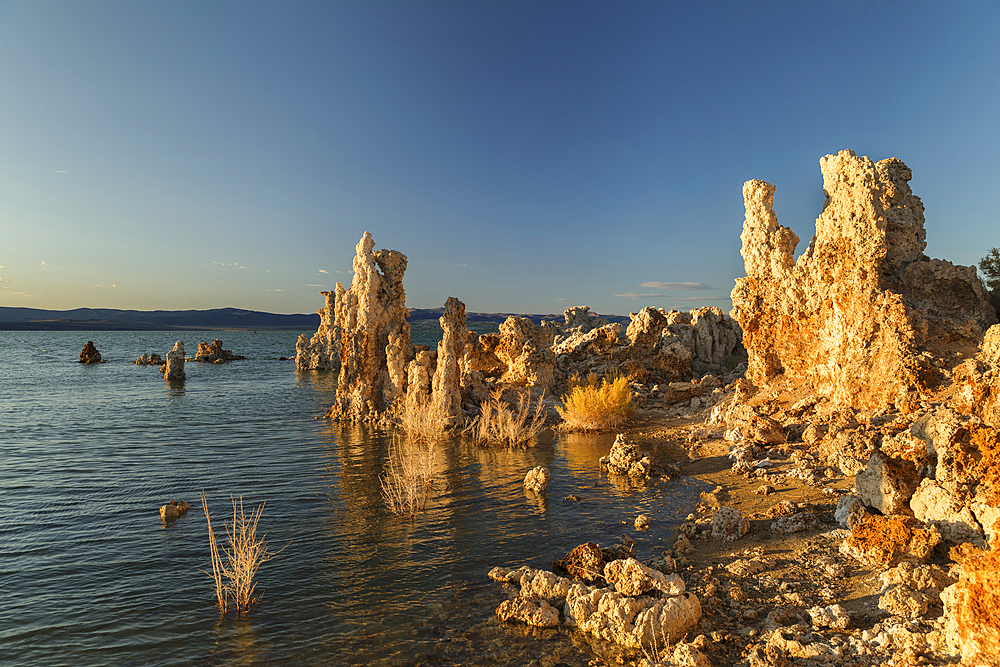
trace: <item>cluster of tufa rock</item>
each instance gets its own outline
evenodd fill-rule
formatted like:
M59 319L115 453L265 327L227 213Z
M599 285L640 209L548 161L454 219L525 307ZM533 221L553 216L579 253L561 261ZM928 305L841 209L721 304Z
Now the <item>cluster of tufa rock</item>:
M944 643L970 665L995 665L1000 651L1000 571L997 553L1000 535L1000 325L975 269L925 257L923 204L909 189L910 170L897 158L875 162L844 151L820 160L827 199L808 248L796 261L792 257L799 238L778 223L773 211L774 185L752 180L743 187L747 214L742 237L747 276L738 280L732 296L748 357L747 374L729 400L713 409L713 421L724 426L741 474L756 475L765 448L784 443L803 443L798 474L808 483L819 484L825 475L854 475L856 493L840 499L834 518L848 529L840 552L881 573L884 584L878 606L903 623L941 613ZM767 664L775 656L825 658L808 654L806 639L783 630L750 654L750 665ZM955 565L947 573L927 561L949 544Z
M194 361L199 362L220 364L237 360L246 360L245 356L235 354L230 350L224 350L221 339L215 339L212 343L200 342L195 356Z
M102 356L92 341L88 341L79 355L79 363L88 364L95 364L104 363Z
M523 567L513 570L497 567L488 574L494 580L519 587L518 594L500 604L496 613L502 622L517 621L541 627L555 627L561 625L591 634L604 640L635 648L643 648L675 642L696 626L701 617L701 606L697 597L686 591L684 582L675 574L666 575L630 557L610 561L604 565L601 575L605 587L588 585L545 571Z

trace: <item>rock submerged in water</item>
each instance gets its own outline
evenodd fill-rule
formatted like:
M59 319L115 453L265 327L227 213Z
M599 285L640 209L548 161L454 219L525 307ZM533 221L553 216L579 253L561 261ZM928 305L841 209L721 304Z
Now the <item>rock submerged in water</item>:
M336 299L334 291L323 291L319 292L325 297L325 306L317 311L320 318L320 325L316 332L311 338L305 333L301 334L296 345L296 368L301 371L308 370L332 370L336 371L340 369L340 327L334 324Z
M652 463L648 455L640 450L635 442L627 440L624 434L617 434L610 453L600 459L600 465L611 474L627 476L634 479L646 479L652 476L653 472Z
M79 363L88 364L95 364L104 363L102 356L98 350L97 350L92 341L88 341L79 356Z
M167 354L166 362L163 367L164 377L165 381L183 381L187 377L184 369L185 361L185 351L183 341L176 341L174 347Z
M190 504L184 501L176 501L176 500L160 507L160 512L161 520L166 521L175 520L187 512L191 508Z
M523 483L525 490L538 494L544 493L546 489L550 473L548 469L542 466L538 466L527 473Z
M163 358L158 353L150 353L148 354L144 354L137 358L134 364L139 365L154 365L161 366L165 363Z
M615 560L603 570L626 590L652 592L656 594L625 595L619 590L589 586L546 572L525 567L512 570L497 567L489 572L490 579L520 586L519 596L501 604L496 614L504 620L518 620L534 624L549 624L557 619L552 612L561 609L561 624L631 648L650 647L656 642L663 644L680 639L698 623L702 613L700 601L694 594L686 591L683 581L676 575L664 575L630 559L626 561Z
M238 360L246 360L245 356L235 354L230 350L223 349L221 339L215 339L211 344L204 342L200 342L194 360L198 362L213 363L218 364Z

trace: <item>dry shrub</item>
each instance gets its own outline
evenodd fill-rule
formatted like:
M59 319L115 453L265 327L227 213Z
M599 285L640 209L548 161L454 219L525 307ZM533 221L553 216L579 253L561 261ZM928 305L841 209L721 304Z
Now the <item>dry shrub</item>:
M429 397L409 396L398 402L396 413L396 419L406 434L408 439L412 441L428 443L434 442L444 437L448 431L450 422L447 414L433 403Z
M617 427L631 419L633 411L631 387L627 378L622 375L611 380L598 378L596 374L590 373L586 379L574 378L570 380L568 392L562 398L565 408L556 408L564 421L563 428L570 430L600 430Z
M424 510L435 483L434 461L435 457L435 446L433 442L422 442L396 437L390 447L387 468L381 479L382 495L387 506L395 515L412 517Z
M220 555L215 533L212 527L205 494L202 490L201 499L208 524L212 562L212 575L216 589L217 603L221 614L225 614L228 608L228 601L230 597L236 606L238 614L245 614L251 605L259 600L253 596L256 586L255 578L258 567L281 553L284 549L272 553L267 549L266 535L257 536L257 526L264 507L264 503L253 509L248 516L244 511L242 497L231 499L233 507L233 520L225 522L227 544ZM226 585L222 583L223 577L229 581Z
M480 415L466 431L476 441L483 443L514 446L531 442L545 427L545 416L541 397L532 409L531 402L530 389L517 389L517 406L513 405L502 399L503 390L492 390L490 397L482 403Z

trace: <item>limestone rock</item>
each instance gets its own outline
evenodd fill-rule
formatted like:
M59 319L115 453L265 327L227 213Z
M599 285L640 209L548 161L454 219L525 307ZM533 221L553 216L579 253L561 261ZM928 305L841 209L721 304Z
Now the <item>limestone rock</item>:
M321 291L326 300L324 307L317 310L320 320L320 324L316 332L310 337L303 333L299 338L296 345L296 368L301 371L310 370L340 370L340 329L335 324L335 291Z
M945 633L948 643L962 654L962 663L971 667L996 667L1000 666L1000 614L1000 540L994 540L991 549L985 551L969 546L953 549L951 554L961 562L961 571L957 582L944 590L941 596L944 606Z
M634 526L637 530L644 531L648 531L650 528L650 520L648 516L644 514L640 514L634 521Z
M750 180L744 186L746 217L742 238L747 277L739 279L733 291L733 315L742 328L749 357L747 375L756 384L766 384L779 377L786 383L801 383L838 404L876 409L931 389L941 380L940 372L917 351L922 346L930 350L931 359L945 357L945 347L978 349L979 337L997 318L973 269L925 258L923 205L910 189L911 170L895 158L874 163L847 150L820 160L827 200L816 224L816 234L797 262L792 259L798 239L792 231L779 225L773 210L774 185Z
M602 326L584 331L579 331L564 338L553 346L553 352L558 356L569 356L575 361L580 361L602 355L611 356L613 349L621 344L620 338L621 324L617 323L610 323Z
M873 567L890 567L904 560L920 562L926 559L935 545L940 541L940 535L937 531L910 527L904 519L899 517L869 516L853 526L851 534L842 544L841 552L854 558L863 564Z
M937 526L943 539L959 542L970 541L982 541L983 534L970 505L972 498L967 486L953 481L942 482L924 478L912 496L909 505L916 519Z
M492 579L521 585L519 599L502 603L497 616L522 620L539 619L550 621L553 617L545 606L531 600L545 601L550 606L561 602L563 623L568 627L592 634L601 639L633 648L650 647L655 641L662 645L681 638L697 624L701 617L701 606L696 596L690 593L628 596L609 588L599 588L576 583L528 568L513 570L495 568L489 573ZM678 585L670 584L667 588L675 591ZM672 575L664 581L674 581ZM530 602L526 604L517 601L524 600Z
M553 562L553 566L566 571L572 577L588 583L603 582L603 573L606 562L600 546L595 543L589 542L576 547L566 556Z
M834 516L835 520L844 528L851 528L869 515L861 499L857 496L853 494L849 494L840 498Z
M503 383L515 386L549 387L554 383L555 355L551 350L552 336L551 331L535 326L530 319L511 316L499 326L499 340L495 350L496 357L504 366L504 372L500 379Z
M79 356L79 363L92 364L104 363L101 355L94 345L92 341L88 341L82 350Z
M171 521L178 518L190 509L190 504L184 501L172 501L159 509L161 520L166 521Z
M563 610L566 625L594 635L601 639L636 648L653 645L654 641L663 644L682 637L696 625L701 616L701 606L696 596L690 593L660 598L647 596L629 597L615 591L578 586L570 590Z
M749 530L749 521L743 517L742 513L734 508L725 506L717 509L712 518L712 538L720 538L726 541L734 541L746 534Z
M810 512L800 512L789 516L780 518L771 524L770 528L771 532L783 534L789 534L793 533L819 529L822 525L816 515Z
M640 451L636 443L625 439L625 434L617 434L609 454L600 459L600 464L608 470L609 474L624 475L634 478L646 478L650 476L652 471L652 464L645 452Z
M669 663L674 667L712 667L712 663L706 655L702 653L695 645L681 642L676 645L672 655L672 663Z
M246 359L246 357L234 353L230 350L224 350L221 339L215 339L211 344L204 342L200 342L194 360L198 362L213 363L224 363L229 361Z
M436 412L447 416L451 424L461 426L463 420L460 359L465 355L469 337L469 333L466 327L465 304L456 298L450 296L446 302L444 312L439 321L444 334L438 345L437 367L433 375L431 401L432 407Z
M604 578L610 584L614 584L616 590L623 595L632 596L640 595L656 590L668 595L679 595L685 592L685 585L678 575L674 574L667 575L657 570L651 568L633 558L612 561L604 566Z
M908 586L900 584L890 588L879 597L878 604L879 608L892 615L914 620L922 617L928 612L929 600L927 595Z
M183 341L176 341L174 346L171 350L167 352L164 373L164 379L168 381L183 381L187 377L184 369L185 363L185 351Z
M406 256L395 250L374 251L374 240L366 231L357 245L353 266L354 274L350 289L346 289L338 282L335 288L334 325L341 333L341 369L338 381L336 401L327 413L326 417L348 421L379 421L405 391L405 364L413 357L403 283L407 262Z
M898 514L908 512L910 499L920 482L913 464L907 461L890 458L880 451L876 451L872 456L866 469L856 474L855 482L858 495L867 506L875 509L884 514Z
M539 466L527 472L523 485L525 490L538 494L545 492L550 474L548 468Z
M160 366L165 363L162 357L156 353L150 353L148 354L143 354L132 363L139 365L155 365Z
M850 617L845 609L839 603L825 607L814 607L807 610L811 618L813 625L817 627L828 627L835 630L845 630L850 624Z
M496 610L496 614L501 622L507 622L514 620L538 627L557 627L559 623L559 611L544 600L530 600L519 597L514 599L503 601Z

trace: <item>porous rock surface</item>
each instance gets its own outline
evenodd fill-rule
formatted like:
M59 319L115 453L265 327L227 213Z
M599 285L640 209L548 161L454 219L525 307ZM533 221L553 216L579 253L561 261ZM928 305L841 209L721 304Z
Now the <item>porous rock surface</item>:
M335 284L334 327L340 329L340 352L341 366L335 403L326 414L328 418L347 421L381 421L394 402L405 390L405 366L413 355L402 279L407 266L407 257L396 250L374 250L374 240L366 231L357 245L353 266L354 274L350 289L345 289L341 283Z
M154 365L161 366L165 363L162 357L158 353L141 354L133 363L137 365Z
M875 162L846 150L820 159L827 201L816 223L816 233L805 252L793 261L798 238L790 229L779 225L773 210L774 186L762 181L748 181L743 189L746 211L742 241L747 277L739 279L732 293L734 316L741 326L748 355L747 377L760 386L776 379L803 383L838 404L876 409L932 390L942 379L940 370L919 354L922 347L942 359L950 349L976 350L983 333L997 321L985 289L972 268L926 258L923 206L907 185L912 173L901 160L893 158Z
M656 642L662 644L679 639L696 626L701 617L701 604L694 594L685 591L683 582L674 575L660 584L670 592L657 589L657 595L627 595L613 589L590 586L545 572L524 567L513 570L496 567L488 575L495 580L520 586L518 597L530 600L545 600L550 606L562 609L561 624L592 634L604 640L635 648L652 646ZM634 567L620 566L620 573L637 572ZM504 607L505 603L501 603L506 615L509 608L523 606L516 603Z
M446 416L454 425L461 425L464 418L462 407L461 372L460 361L466 353L470 333L466 327L465 304L456 298L450 296L446 301L444 313L439 320L443 333L442 339L438 345L436 370L433 375L431 397L432 405L437 412Z
M104 363L101 355L94 345L92 341L88 341L80 353L79 358L79 363L90 364Z
M296 343L296 368L301 371L310 370L340 370L340 330L335 323L335 309L336 297L334 291L321 291L325 299L325 306L317 310L320 320L320 324L316 332L310 337L306 333L301 334Z
M167 352L166 361L164 368L164 379L168 381L183 381L186 377L185 368L185 351L183 341L176 341L174 346L171 350Z
M550 474L549 469L539 466L528 471L524 479L523 485L525 490L538 494L543 493L546 489Z
M235 354L230 350L223 349L223 345L221 339L215 339L212 343L200 342L195 356L193 361L208 363L224 363L230 361L247 359L241 355Z

